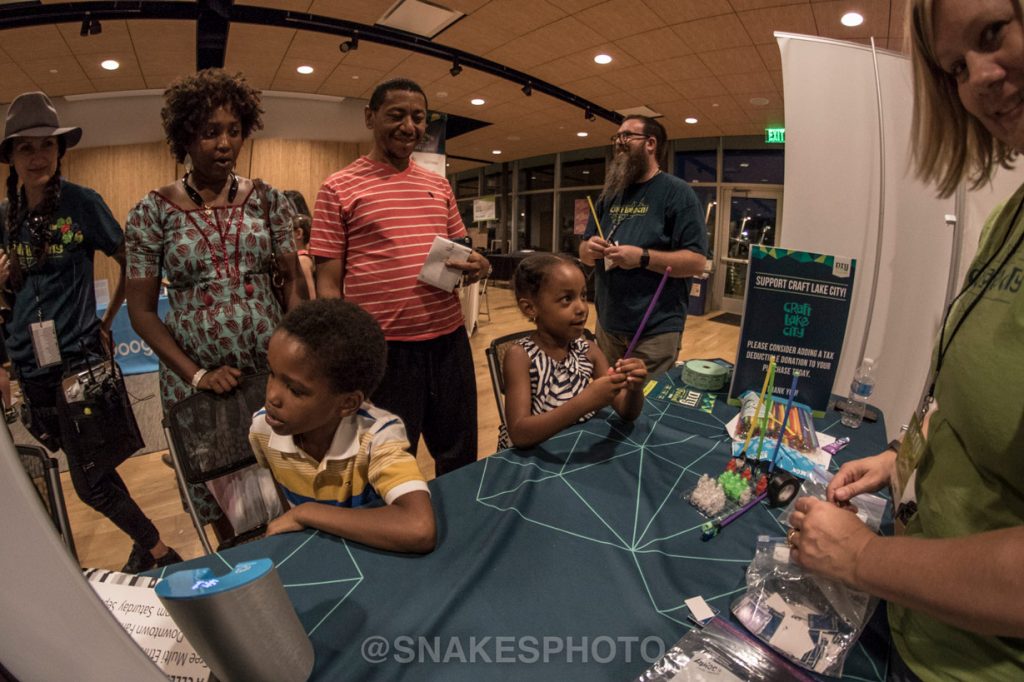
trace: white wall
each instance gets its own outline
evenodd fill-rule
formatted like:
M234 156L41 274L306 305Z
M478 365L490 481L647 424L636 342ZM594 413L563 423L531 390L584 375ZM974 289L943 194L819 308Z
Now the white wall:
M63 126L79 126L84 130L80 147L96 147L155 142L165 140L159 113L163 105L162 90L149 90L124 93L104 93L98 96L58 97L53 102ZM264 130L255 133L254 138L279 138L355 142L372 140L370 131L366 129L363 116L364 100L333 98L267 91L262 96ZM7 106L3 110L6 117Z

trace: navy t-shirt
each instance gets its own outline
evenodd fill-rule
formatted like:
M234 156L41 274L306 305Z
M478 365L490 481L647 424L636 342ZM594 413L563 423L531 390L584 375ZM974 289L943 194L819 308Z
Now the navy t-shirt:
M634 245L654 251L676 251L686 249L706 256L708 248L704 215L697 196L687 183L680 178L661 172L646 182L632 185L619 196L599 202L596 208L600 216L604 238L622 245ZM637 268L626 270L618 267L605 271L603 259L594 264L597 281L595 304L601 326L606 331L627 337L634 334L662 278L662 274L649 270ZM691 279L670 277L645 329L644 336L683 330L687 309ZM598 234L592 215L588 220L584 240Z
M41 320L53 319L63 358L82 357L84 344L85 351L97 352L100 322L97 316L93 277L93 257L97 250L112 256L121 246L125 235L101 196L93 190L62 180L60 201L49 228L51 232L47 255L41 267L36 264L30 244L28 227L24 224L3 231L4 246L12 260L19 256L25 282L15 296L12 320L7 326L6 348L19 375L29 377L42 373L37 366L28 324Z

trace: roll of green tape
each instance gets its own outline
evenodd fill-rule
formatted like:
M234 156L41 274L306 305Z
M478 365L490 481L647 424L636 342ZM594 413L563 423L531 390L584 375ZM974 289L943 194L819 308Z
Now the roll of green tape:
M682 375L683 382L689 386L703 390L714 391L722 389L726 384L728 377L728 369L717 363L703 360L691 360L684 363Z

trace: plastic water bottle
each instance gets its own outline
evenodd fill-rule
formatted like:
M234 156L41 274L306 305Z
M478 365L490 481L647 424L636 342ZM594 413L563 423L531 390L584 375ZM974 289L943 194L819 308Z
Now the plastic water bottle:
M851 386L849 396L841 420L842 424L850 428L857 428L861 425L865 412L867 400L872 394L875 382L874 375L874 361L870 358L864 358L862 363L855 373Z

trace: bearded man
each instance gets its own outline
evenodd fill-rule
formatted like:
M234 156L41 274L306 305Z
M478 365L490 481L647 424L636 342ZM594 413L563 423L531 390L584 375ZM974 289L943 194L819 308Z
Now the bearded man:
M660 167L668 151L665 128L655 120L645 116L627 116L612 139L614 153L596 209L600 217L601 235L591 215L579 252L580 260L596 269L597 342L611 365L622 357L667 268L671 268L670 276L633 354L644 360L649 375L661 374L671 368L678 357L687 310L691 278L702 273L706 263L707 232L698 197L684 180L662 172Z

